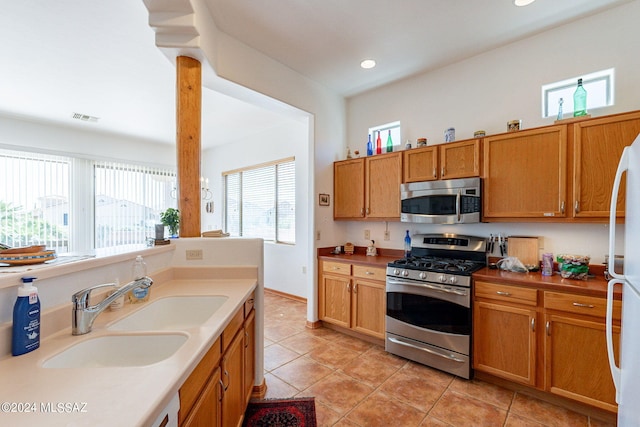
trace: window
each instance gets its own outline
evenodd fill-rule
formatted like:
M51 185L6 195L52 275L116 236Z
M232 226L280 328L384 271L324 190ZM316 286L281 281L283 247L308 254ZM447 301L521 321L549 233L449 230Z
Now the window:
M374 155L376 152L376 140L379 133L380 136L382 153L386 152L386 147L388 136L391 135L394 151L397 151L401 145L400 121L390 123L370 128L369 129L369 135L371 136L371 140L373 144L373 149Z
M46 245L48 249L54 249L60 252L68 252L70 198L70 169L71 159L66 157L46 155L0 149L0 174L2 181L0 188L0 242L12 247L19 247L33 245Z
M176 200L170 196L176 177L175 170L94 161L86 159L0 149L0 178L3 183L0 187L0 242L12 247L35 245L45 245L59 254L74 251L80 252L95 248L144 243L147 237L154 236L154 225L160 222L159 214L168 207L175 206Z
M295 243L295 160L291 158L267 164L245 169L223 173L225 186L224 193L224 220L226 232L234 236L259 237L265 240L283 243Z
M559 98L563 99L563 113L565 117L572 116L574 110L573 103L573 94L576 88L578 78L583 78L583 86L587 93L587 110L614 105L614 68L572 78L542 86L542 117L556 117L558 113Z
M154 225L160 223L160 213L168 207L176 207L176 200L170 197L176 177L175 171L171 170L107 162L94 162L95 225L95 248L102 248L122 245L143 243L147 237L154 236Z

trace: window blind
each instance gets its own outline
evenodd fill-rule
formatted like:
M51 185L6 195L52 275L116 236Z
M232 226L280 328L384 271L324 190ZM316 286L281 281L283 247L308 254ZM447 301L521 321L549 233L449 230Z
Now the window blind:
M159 214L168 207L176 207L176 200L171 197L171 193L176 176L174 170L111 162L102 162L94 162L95 228L95 248L101 248L131 244L143 243L146 239L155 235L154 224L161 223Z
M224 173L225 190L224 195L225 216L225 230L235 236L259 237L269 241L288 243L295 243L295 160L289 159L232 172Z
M3 183L0 187L0 243L13 247L19 247L31 245L46 245L47 249L54 249L58 252L68 252L68 237L70 222L69 210L70 179L70 159L65 157L0 149L0 178Z

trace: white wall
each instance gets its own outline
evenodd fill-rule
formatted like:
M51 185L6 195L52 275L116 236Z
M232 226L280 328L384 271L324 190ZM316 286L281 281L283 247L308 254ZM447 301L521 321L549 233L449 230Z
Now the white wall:
M91 123L86 123L86 129L66 127L14 117L0 115L0 145L6 148L19 149L31 149L41 152L52 154L68 154L77 157L120 160L132 160L151 165L175 167L176 161L175 146L119 135L95 132L91 127Z
M351 98L347 101L348 143L351 148L365 151L368 127L396 120L401 120L403 140L427 137L430 144L443 143L443 131L450 126L456 127L456 140L471 138L475 130L484 129L489 134L505 132L507 120L522 119L524 129L552 124L554 119L541 119L541 85L600 70L615 67L615 106L589 112L595 116L640 109L640 86L638 79L640 56L635 54L640 38L637 18L640 14L640 2L635 1L612 10L571 23L432 72L416 76ZM608 244L608 227L601 225L548 224L485 224L451 227L388 223L392 238L388 243L382 240L385 224L349 222L344 238L356 244L365 245L363 229L370 229L377 246L401 249L405 228L418 232L452 232L482 235L499 232L512 234L544 236L545 250L552 252L574 252L591 255L596 262L603 260Z
M290 124L273 127L269 131L253 137L239 140L207 150L202 155L202 170L204 175L209 177L213 184L214 213L203 213L202 226L205 230L222 229L223 213L222 191L223 187L222 173L228 171L295 156L296 170L296 245L279 244L264 242L265 287L301 297L307 298L308 290L307 281L309 273L303 273L303 269L307 271L314 271L308 264L308 254L313 245L309 238L313 226L308 221L310 199L314 199L308 190L313 180L309 171L311 167L308 121L291 120Z

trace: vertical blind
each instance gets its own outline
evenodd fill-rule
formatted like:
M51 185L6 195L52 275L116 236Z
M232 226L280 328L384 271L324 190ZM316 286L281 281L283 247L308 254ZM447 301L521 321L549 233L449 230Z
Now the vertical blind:
M13 247L33 245L46 245L48 249L54 249L60 252L68 252L69 215L70 173L70 158L0 149L0 178L3 182L0 186L0 243Z
M225 190L224 195L225 216L225 230L233 236L259 237L269 241L288 243L295 243L295 160L288 159L265 165L224 173Z
M130 244L143 243L145 239L154 235L154 225L160 222L160 213L168 207L175 207L177 201L171 197L171 191L177 174L173 170L110 162L94 162L95 228L95 248L102 248Z

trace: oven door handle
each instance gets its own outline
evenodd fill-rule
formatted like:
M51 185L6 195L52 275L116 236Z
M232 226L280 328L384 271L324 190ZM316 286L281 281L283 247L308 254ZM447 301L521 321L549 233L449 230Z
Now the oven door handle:
M463 191L459 189L456 196L456 210L457 222L461 222L461 191Z
M392 280L387 280L387 284L392 285L397 285L404 286L402 285L410 286L421 287L441 292L446 293L454 294L462 296L467 296L467 291L465 290L461 291L457 290L442 289L441 287L420 283L420 284L408 282Z
M396 344L401 345L423 351L439 357L443 358L457 362L463 363L466 361L459 358L452 354L442 351L429 348L423 347L392 337L388 337L388 340Z

